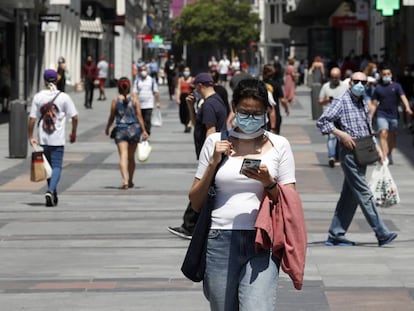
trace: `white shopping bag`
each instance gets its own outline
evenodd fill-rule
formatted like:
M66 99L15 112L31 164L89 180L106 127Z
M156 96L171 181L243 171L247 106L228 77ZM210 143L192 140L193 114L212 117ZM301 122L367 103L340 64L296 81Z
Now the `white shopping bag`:
M370 188L373 193L377 206L384 207L390 207L399 203L400 199L397 187L394 180L388 167L388 162L382 163L384 164L377 163L373 171L369 182Z
M161 127L163 122L162 121L161 109L158 107L153 110L151 121L152 126L157 127Z
M152 148L148 141L143 141L139 143L138 144L138 145L136 153L136 157L139 162L143 162L147 161L152 150Z
M51 178L52 174L52 168L49 162L43 152L43 149L38 145L33 145L33 148L35 152L42 152L43 164L46 173L46 177L47 179Z

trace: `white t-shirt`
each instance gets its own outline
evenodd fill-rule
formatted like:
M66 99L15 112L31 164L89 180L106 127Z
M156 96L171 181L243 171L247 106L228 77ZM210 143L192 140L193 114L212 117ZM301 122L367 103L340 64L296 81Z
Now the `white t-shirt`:
M243 157L228 157L222 166L218 171L215 178L216 191L215 206L212 212L212 229L235 230L253 230L263 193L263 185L258 181L248 178L244 175L240 174L240 169L243 161ZM266 165L270 173L279 184L287 184L296 182L295 175L295 164L293 154L289 142L284 137L267 132L265 134L275 146L265 153L256 157L261 159L261 163ZM221 139L221 133L215 133L208 136L200 154L199 163L195 177L201 179L206 169L213 154L215 142Z
M40 120L38 128L38 139L40 145L59 146L65 145L65 126L67 117L71 118L79 114L72 100L68 94L58 91L42 90L34 96L31 106L30 117L39 120L41 117L40 107L49 102L59 93L60 93L53 102L57 107L58 110L54 122L56 130L49 134L43 130L43 120Z
M104 60L100 60L97 65L98 71L98 78L107 78L108 74L108 70L109 66L108 62Z
M343 81L339 81L339 85L333 88L330 81L324 83L320 91L319 95L319 99L322 99L326 97L334 97L332 98L338 97L345 93L349 86L350 85ZM329 104L323 106L323 111L327 108Z
M231 62L227 59L221 59L218 64L218 70L219 74L227 74L229 69L230 63Z
M152 77L148 76L145 77L147 78L143 79L141 77L137 77L134 83L133 93L138 94L138 98L140 103L141 109L150 109L154 108L154 93L158 93L159 92L158 85L153 79Z

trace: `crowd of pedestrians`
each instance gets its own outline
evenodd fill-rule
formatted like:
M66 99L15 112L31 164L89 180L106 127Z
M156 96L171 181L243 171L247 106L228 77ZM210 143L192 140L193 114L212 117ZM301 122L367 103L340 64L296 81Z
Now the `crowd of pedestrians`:
M217 186L215 196L216 203L211 212L211 226L207 244L206 269L204 277L205 294L213 310L237 309L242 305L252 308L273 309L276 301L277 280L282 259L273 255L269 247L256 250L258 237L256 232L258 215L265 199L275 203L282 200L288 210L297 200L295 166L289 142L281 135L282 109L287 117L295 101L295 91L303 70L293 57L289 57L284 68L279 60L264 65L260 77L253 77L247 72L245 63L236 56L230 60L225 53L219 58L212 56L206 65L207 71L193 75L191 67L176 62L172 53L163 65L153 58L147 62L140 60L134 63L134 80L124 77L117 80L118 94L111 102L105 133L113 139L118 149L122 189L134 188L135 154L138 142L150 139L152 110L160 107L159 86L162 72L166 76L169 99L177 104L179 119L186 133L193 131L195 154L199 163L189 195L189 203L184 210L182 226L167 227L171 233L190 240L213 180ZM379 63L370 57L361 58L358 67L349 55L341 62L324 62L322 57L316 55L308 71L310 81L321 85L318 103L324 108L316 123L322 134L327 135L328 165L333 168L338 164L343 168L344 180L325 244L329 246L352 246L356 243L347 239L346 235L358 205L375 234L379 246L387 245L397 238L397 233L390 231L383 221L365 177L367 166L358 164L354 157L355 139L378 133L377 151L380 163L393 163L392 155L399 121L398 104L402 102L405 114L410 117L413 113L409 99L413 92L407 97L401 84L395 81L391 68L386 63ZM57 187L61 174L65 140L65 118L72 118L72 129L69 139L71 143L76 141L78 114L71 99L65 92L66 67L65 60L60 57L57 70L44 71L45 88L34 97L30 114L28 131L30 144L42 146L53 170L45 196L46 206L56 206L58 202ZM106 100L105 87L109 65L102 55L97 65L90 54L81 69L85 90L85 108L92 109L95 81L99 81L99 100ZM54 103L54 121L63 123L57 131L48 129L42 105ZM245 158L261 161L257 167L241 168ZM299 249L306 244L306 233L296 240ZM306 231L300 220L302 216L296 214L298 230ZM35 120L39 120L37 138L34 137ZM233 92L230 106L227 90L229 86ZM245 261L232 260L247 255Z

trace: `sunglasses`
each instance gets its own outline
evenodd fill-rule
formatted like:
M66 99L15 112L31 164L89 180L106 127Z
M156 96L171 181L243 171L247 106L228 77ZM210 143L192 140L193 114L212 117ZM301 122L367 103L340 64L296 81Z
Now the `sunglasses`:
M361 83L362 85L366 85L367 84L367 80L352 80L353 84L356 84Z

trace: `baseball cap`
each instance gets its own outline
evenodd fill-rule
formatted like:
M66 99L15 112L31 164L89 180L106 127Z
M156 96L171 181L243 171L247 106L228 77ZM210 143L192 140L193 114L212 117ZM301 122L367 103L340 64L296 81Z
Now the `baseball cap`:
M210 74L208 73L199 73L195 78L193 82L194 85L199 84L210 84L212 85L214 83L212 78Z
M48 69L44 71L44 75L43 76L45 81L49 82L53 82L57 80L57 76L58 76L56 71L52 69Z

